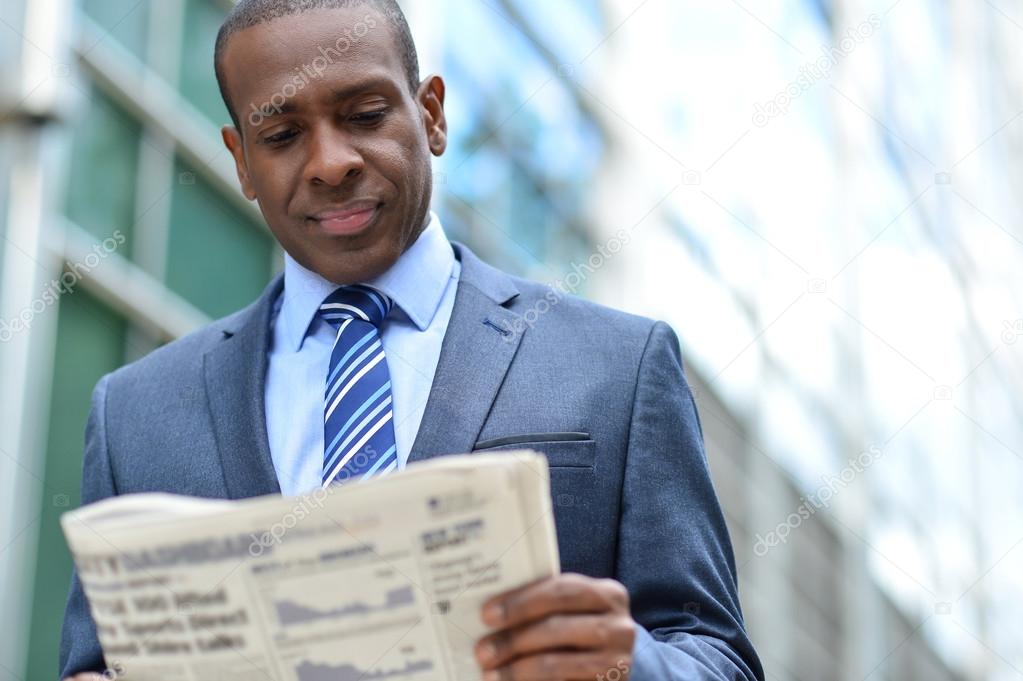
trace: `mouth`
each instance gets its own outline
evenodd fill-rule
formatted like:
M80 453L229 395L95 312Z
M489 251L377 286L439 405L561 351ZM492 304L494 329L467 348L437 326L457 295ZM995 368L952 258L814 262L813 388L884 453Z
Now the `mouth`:
M383 204L374 200L355 200L338 207L323 210L313 215L309 219L317 223L324 232L333 236L353 236L367 229L377 216Z

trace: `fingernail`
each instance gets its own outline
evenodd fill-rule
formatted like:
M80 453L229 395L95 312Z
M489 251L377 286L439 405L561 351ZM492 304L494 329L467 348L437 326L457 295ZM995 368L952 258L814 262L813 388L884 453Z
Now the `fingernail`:
M495 670L491 670L486 672L482 676L482 681L500 681L501 677L499 671Z
M504 609L502 605L498 603L492 603L485 608L484 613L484 619L490 623L498 623L503 619Z
M497 654L496 647L492 642L488 642L481 645L478 650L478 658L482 664L487 664L491 662L495 659Z

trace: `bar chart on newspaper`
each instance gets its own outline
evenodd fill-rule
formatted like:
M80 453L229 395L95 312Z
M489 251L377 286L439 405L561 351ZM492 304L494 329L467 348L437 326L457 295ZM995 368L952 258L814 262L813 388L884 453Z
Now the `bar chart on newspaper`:
M264 572L266 578L253 581L282 666L292 670L297 681L317 681L391 679L431 679L437 676L434 652L441 646L426 618L430 617L428 592L411 577L418 574L412 549L393 549L382 554L368 544L356 544L344 550L322 553L314 563Z

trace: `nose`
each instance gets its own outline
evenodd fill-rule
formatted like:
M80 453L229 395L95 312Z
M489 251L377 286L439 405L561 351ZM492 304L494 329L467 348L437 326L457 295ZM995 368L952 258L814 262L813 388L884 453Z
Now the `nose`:
M351 140L342 131L326 127L310 132L311 139L308 144L308 157L305 167L304 179L309 183L336 186L341 184L348 178L357 177L363 170L364 160L360 152L351 144Z

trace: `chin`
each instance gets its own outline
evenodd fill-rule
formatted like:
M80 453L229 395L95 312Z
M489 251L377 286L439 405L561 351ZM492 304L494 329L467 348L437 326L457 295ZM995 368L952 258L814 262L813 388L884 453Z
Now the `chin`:
M415 234L409 234L386 222L378 222L365 232L357 235L342 237L311 233L307 239L295 240L284 248L305 268L336 284L341 285L368 281L387 271L398 259L404 251L421 233L422 229L417 230Z
M366 248L346 250L331 257L322 251L310 258L314 267L308 267L330 281L340 285L356 283L371 280L388 270L397 260L401 252L397 247L378 247L374 245Z

